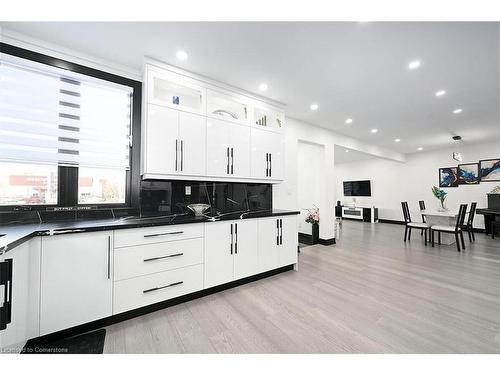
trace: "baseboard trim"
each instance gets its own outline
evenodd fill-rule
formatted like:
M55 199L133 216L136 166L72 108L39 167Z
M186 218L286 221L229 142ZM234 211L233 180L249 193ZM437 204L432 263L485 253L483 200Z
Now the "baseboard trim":
M28 340L26 344L31 347L42 346L47 343L78 335L114 324L176 305L200 298L228 289L269 277L281 273L295 269L293 263L291 265L285 266L224 284L202 290L150 305L142 307L129 311L70 328Z
M312 240L312 235L298 232L299 241L300 243L308 245L313 245ZM325 246L329 246L335 244L336 242L335 238L325 239L323 239L319 238L317 243Z
M300 243L307 244L311 245L312 243L312 235L308 234L300 233L299 231L298 236L298 238Z
M395 224L400 225L405 225L405 223L406 222L397 220L383 219L379 219L378 222L381 223Z
M330 246L336 244L336 240L335 238L325 239L321 239L320 237L319 241L319 245L320 244L324 246Z

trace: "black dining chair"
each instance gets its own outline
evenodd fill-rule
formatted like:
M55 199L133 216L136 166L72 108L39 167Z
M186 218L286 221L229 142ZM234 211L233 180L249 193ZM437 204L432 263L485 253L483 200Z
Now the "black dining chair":
M427 247L427 234L429 227L430 226L426 223L412 222L410 213L407 202L401 202L405 224L405 230L404 241L411 240L411 232L412 228L420 229L424 232L425 236L425 244Z
M491 231L492 239L495 239L495 233L497 228L500 228L500 221L492 221L491 224Z
M422 213L423 210L424 212L426 208L425 206L425 202L422 200L420 200L419 203L419 208ZM426 223L426 219L424 214L420 215L422 216L422 222L425 223ZM423 235L424 230L421 230L421 235Z
M462 226L462 230L467 232L468 233L469 241L471 242L475 241L475 237L473 229L473 222L477 205L477 202L472 202L470 208L469 213L466 224Z
M460 237L463 249L465 250L465 243L462 228L464 224L467 208L467 204L461 204L457 217L455 226L435 225L431 227L431 239L432 245L434 248L435 240L435 232L438 232L438 244L441 244L441 232L447 233L454 234L457 246L458 253L461 251L460 246L459 235Z

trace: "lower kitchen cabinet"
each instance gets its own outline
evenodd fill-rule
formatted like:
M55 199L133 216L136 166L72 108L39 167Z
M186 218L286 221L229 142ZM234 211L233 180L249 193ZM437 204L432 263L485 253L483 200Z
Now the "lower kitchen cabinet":
M296 215L285 216L260 219L258 228L259 234L258 239L259 271L263 272L280 267L297 263L297 252L298 240Z
M280 233L280 242L278 246L279 260L279 266L284 266L292 264L296 264L298 261L298 244L297 215L290 215L286 216L279 217Z
M258 227L257 220L242 220L234 222L230 221L206 224L205 237L205 289L258 273L258 253L255 239L258 237Z
M39 335L40 255L40 238L36 238L14 248L0 257L2 286L0 286L0 297L2 313L2 318L0 324L0 347L6 352L20 352L26 341ZM5 293L8 293L7 303L5 303Z
M203 289L203 264L199 264L191 266L172 270L119 281L115 283L114 290L114 314L125 312L131 310L191 293Z
M92 321L112 315L113 262L112 255L112 243L113 233L109 231L59 235L47 237L42 237L41 256L41 284L40 307L40 334L43 335Z

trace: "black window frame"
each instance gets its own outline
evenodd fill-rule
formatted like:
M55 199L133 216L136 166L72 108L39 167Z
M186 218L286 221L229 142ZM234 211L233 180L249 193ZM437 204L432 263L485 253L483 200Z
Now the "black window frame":
M142 92L142 82L131 79L65 60L29 50L5 43L0 42L0 54L5 54L25 59L66 70L126 86L132 87L132 114L131 118L132 136L132 145L130 149L130 168L126 174L126 182L125 203L78 204L78 173L79 167L63 166L58 166L58 183L57 204L51 205L10 205L0 206L0 212L6 212L24 210L42 211L65 207L75 207L80 208L87 207L99 209L108 208L135 208L139 207L141 138L141 114Z

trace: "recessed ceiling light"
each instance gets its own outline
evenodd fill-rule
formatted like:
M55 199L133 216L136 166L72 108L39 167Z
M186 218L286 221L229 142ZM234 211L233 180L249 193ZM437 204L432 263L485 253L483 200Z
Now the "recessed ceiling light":
M419 148L416 150L421 151L424 149L422 147L417 147Z
M180 60L185 61L183 60L187 60L188 56L187 52L183 50L180 50L176 52L176 57Z
M347 153L350 151L347 149L344 151Z
M351 124L353 121L353 119L349 118L348 117L345 121L346 124Z
M311 110L316 111L319 107L319 105L317 104L311 104L310 107Z
M268 89L268 85L265 83L261 83L259 86L259 90L264 91L266 91Z
M446 94L446 91L444 90L440 90L436 92L435 95L437 97L438 97L442 96Z
M378 131L378 129L371 129L371 133L377 133Z
M462 113L462 109L460 108L458 108L452 111L454 112L452 113L457 114Z
M397 138L393 140L398 143L399 141L400 143L401 139Z
M419 68L421 64L422 63L418 60L413 60L415 61L411 61L408 65L408 68L411 70L415 70Z

